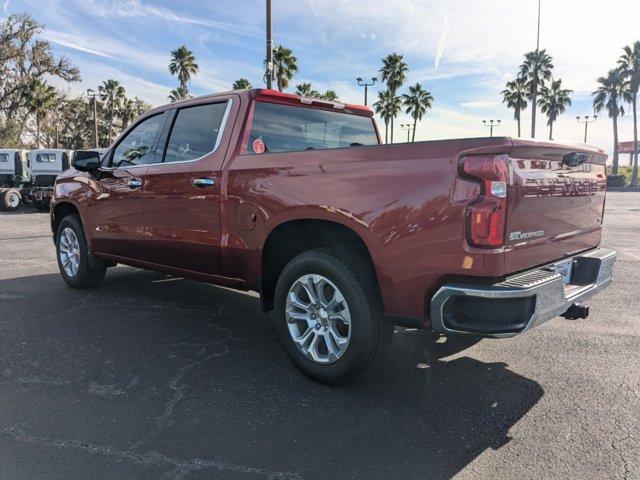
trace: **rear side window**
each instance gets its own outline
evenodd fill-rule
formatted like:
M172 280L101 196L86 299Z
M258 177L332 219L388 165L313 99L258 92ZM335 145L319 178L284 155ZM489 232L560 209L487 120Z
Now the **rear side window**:
M4 162L8 162L9 160L9 155L5 153L1 153L3 154L0 154L0 163Z
M134 165L141 165L155 163L155 145L165 120L164 114L158 114L143 121L132 129L117 146L114 151L111 166L116 167L124 167Z
M221 133L222 123L227 106L227 102L186 107L178 110L170 133L164 158L164 162L169 163L193 160L201 157L213 151L218 143L218 138Z
M56 159L56 158L55 154L51 153L40 153L36 155L36 162L41 163L55 163Z
M254 151L254 145L264 148L264 152L271 153L340 148L355 146L377 145L378 141L372 118L342 113L309 108L275 104L263 102L256 102L255 107L253 121L247 153L263 153Z

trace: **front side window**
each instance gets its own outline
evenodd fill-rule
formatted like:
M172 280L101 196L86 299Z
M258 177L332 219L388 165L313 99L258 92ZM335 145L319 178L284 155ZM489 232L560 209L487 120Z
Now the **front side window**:
M36 156L36 162L41 163L55 163L56 159L56 155L53 153L38 153Z
M5 153L0 153L0 163L4 162L8 162L9 160L9 155Z
M124 167L134 165L143 165L155 162L155 145L161 130L164 123L164 114L159 114L145 120L132 129L117 146L114 151L111 164L112 167Z
M256 102L255 107L253 121L247 153L275 153L293 151L301 151L319 149L329 149L379 144L372 118L343 113L310 108L284 105L261 102ZM259 146L259 151L254 150L255 146Z
M213 151L221 131L222 123L227 106L227 102L182 108L178 111L170 133L164 158L164 163L187 161L199 158Z

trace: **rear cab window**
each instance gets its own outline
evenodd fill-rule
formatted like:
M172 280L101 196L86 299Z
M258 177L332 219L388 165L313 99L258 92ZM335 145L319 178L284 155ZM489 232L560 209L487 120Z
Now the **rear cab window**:
M8 162L9 160L9 155L5 153L0 153L0 163L4 162Z
M379 145L378 139L372 117L362 116L336 111L330 111L300 106L286 105L257 101L254 107L253 121L246 154L296 152L314 150L344 148L362 146Z

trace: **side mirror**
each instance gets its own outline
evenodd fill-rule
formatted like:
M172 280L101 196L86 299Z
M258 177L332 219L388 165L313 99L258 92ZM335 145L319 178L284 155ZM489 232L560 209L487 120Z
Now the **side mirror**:
M86 172L92 172L97 170L100 166L101 154L97 151L83 151L79 150L75 152L73 159L72 165L76 170Z

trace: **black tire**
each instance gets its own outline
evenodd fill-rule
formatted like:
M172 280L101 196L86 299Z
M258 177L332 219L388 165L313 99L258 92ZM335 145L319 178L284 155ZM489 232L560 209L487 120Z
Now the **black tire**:
M49 206L46 201L40 200L36 201L34 201L33 204L34 208L41 211L49 210Z
M9 188L3 192L2 198L0 198L1 206L3 211L8 211L10 212L19 210L21 206L22 200L22 196L19 190L15 188Z
M92 267L89 260L89 251L88 247L80 219L78 215L72 214L64 217L61 221L56 232L56 253L59 269L62 276L66 283L73 288L82 289L94 287L101 283L106 273L106 267ZM67 228L71 229L76 236L79 247L79 259L77 271L74 275L69 274L65 269L61 257L61 238L62 234Z
M362 379L381 364L389 348L394 330L393 326L384 319L382 304L374 273L368 263L356 254L333 249L319 249L303 253L294 258L283 270L276 285L274 303L277 319L278 331L286 351L294 364L305 374L325 384L334 385L347 383ZM296 280L307 274L322 275L333 283L339 289L347 303L351 316L351 337L344 353L336 360L328 364L321 364L307 357L295 344L290 333L285 314L287 297Z

